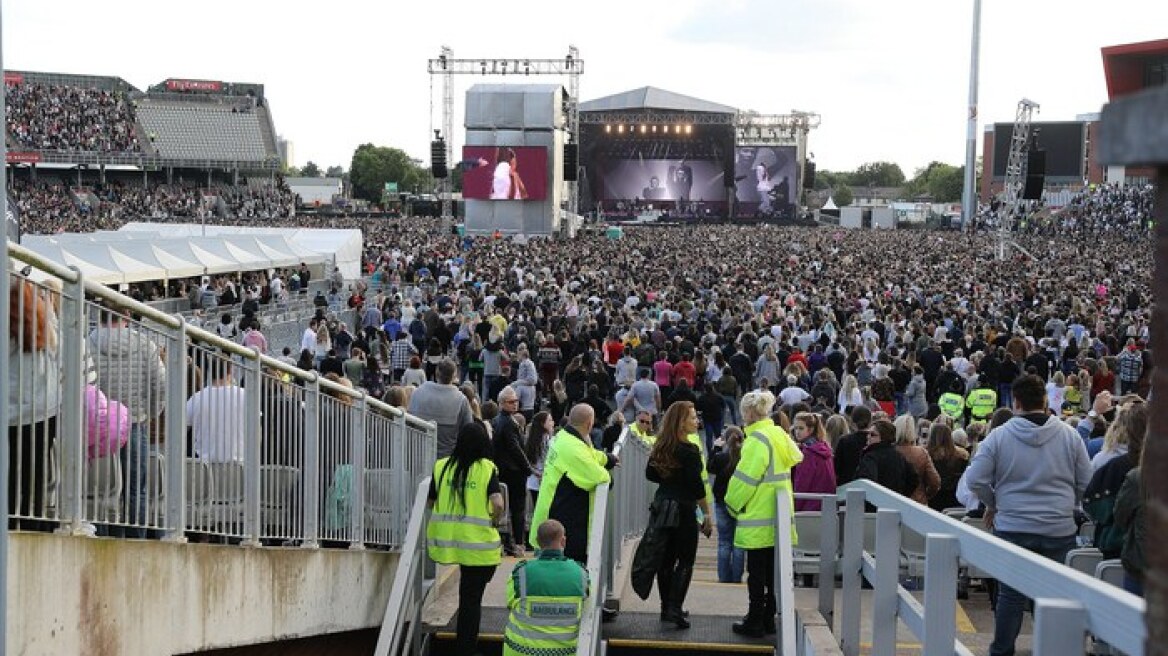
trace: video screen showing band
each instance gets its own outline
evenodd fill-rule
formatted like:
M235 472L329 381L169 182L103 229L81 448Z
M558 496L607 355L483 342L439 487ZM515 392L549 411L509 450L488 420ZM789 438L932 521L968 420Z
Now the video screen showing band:
M609 200L669 201L678 203L724 201L726 197L722 166L717 161L677 159L662 160L656 159L622 159L607 162L603 175L603 198Z
M745 146L736 148L735 157L735 190L739 216L783 216L793 211L794 205L797 200L799 186L797 152L795 146Z
M464 146L462 155L463 179L463 199L492 200L542 200L546 198L548 170L547 163L548 152L546 147L518 146Z

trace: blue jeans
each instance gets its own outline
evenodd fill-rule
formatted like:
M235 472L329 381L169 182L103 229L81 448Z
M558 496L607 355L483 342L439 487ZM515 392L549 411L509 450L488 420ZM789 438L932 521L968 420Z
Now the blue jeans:
M737 399L734 395L726 395L722 395L725 408L727 409L731 423L735 425L740 425L741 421Z
M1014 654L1015 643L1023 622L1023 613L1027 605L1027 597L999 580L998 582L998 597L996 605L994 637L988 653L992 656L1010 656ZM1060 563L1064 563L1068 552L1077 546L1076 535L1061 537L1051 537L1047 535L1017 532L995 531L997 537Z
M125 493L128 505L123 521L127 524L124 534L126 538L146 538L147 507L148 503L147 471L150 448L147 423L134 423L131 427L128 443L120 452L121 465L125 484Z
M726 583L741 583L745 565L745 550L733 546L734 534L737 523L736 519L731 517L724 503L715 502L715 512L718 535L717 569L719 582Z
M998 407L1012 408L1012 386L1009 384L1000 384L998 387Z

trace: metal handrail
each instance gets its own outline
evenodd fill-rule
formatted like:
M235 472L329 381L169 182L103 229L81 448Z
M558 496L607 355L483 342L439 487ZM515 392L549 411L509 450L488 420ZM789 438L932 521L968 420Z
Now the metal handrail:
M388 656L402 653L413 654L420 653L421 632L420 628L422 612L428 590L425 578L426 562L428 558L425 541L427 517L428 491L431 479L428 475L420 482L410 513L410 518L400 558L396 569L375 651L373 656ZM411 648L403 652L403 647L408 644Z
M590 532L588 544L588 560L586 569L591 583L589 594L584 603L581 615L577 645L577 656L590 656L601 653L603 603L607 596L609 582L604 572L609 569L605 565L609 560L609 542L605 538L611 519L608 512L610 484L606 483L596 487L592 512Z
M870 581L874 589L873 654L890 654L895 651L897 618L922 639L925 653L970 653L955 638L955 590L959 558L1036 601L1034 628L1035 654L1056 654L1054 637L1074 632L1090 633L1128 655L1142 656L1147 635L1145 600L1119 588L1055 562L930 509L870 481L860 479L840 488L838 496L846 501L843 561L843 599L840 634L844 654L859 654L861 578ZM901 526L926 537L925 594L923 606L898 583ZM876 557L863 553L863 526L866 502L877 506Z
M104 286L82 278L78 270L63 266L9 240L7 246L9 254L12 258L33 266L68 283L83 282L85 294L111 302L170 329L184 328L187 336L232 355L251 360L258 360L261 365L283 373L291 374L328 390L350 397L356 402L363 402L372 410L383 413L395 418L404 417L407 423L420 430L436 430L436 424L408 414L360 390L350 388L333 382L314 372L308 372L221 337L216 334L186 323L179 317L162 312L155 308L120 294Z

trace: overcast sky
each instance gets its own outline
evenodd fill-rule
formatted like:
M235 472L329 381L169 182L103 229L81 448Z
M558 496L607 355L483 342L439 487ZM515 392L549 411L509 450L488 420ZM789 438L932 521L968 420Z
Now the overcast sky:
M498 2L375 0L204 0L195 4L147 0L8 0L3 3L3 56L6 69L117 75L141 89L169 77L264 83L278 132L294 142L295 164L349 165L354 147L365 142L399 147L428 162L429 129L440 124L440 80L431 81L425 63L448 44L457 57L560 58L573 43L587 64L580 89L584 101L648 85L766 114L808 109L822 115L822 126L811 134L809 147L822 169L844 170L872 160L893 160L909 174L932 160L961 164L964 154L972 0L715 0L550 2L541 0ZM1042 104L1039 120L1064 120L1099 110L1106 97L1099 47L1168 37L1168 2L1157 0L983 0L980 106L982 123L1011 120L1018 100L1025 96ZM456 77L456 145L467 87L485 78ZM489 82L558 82L558 78L495 78Z

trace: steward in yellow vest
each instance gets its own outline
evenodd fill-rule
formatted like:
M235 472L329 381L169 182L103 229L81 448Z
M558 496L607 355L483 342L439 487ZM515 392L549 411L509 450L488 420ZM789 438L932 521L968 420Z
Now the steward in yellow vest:
M563 549L566 544L565 528L556 520L548 520L537 527L537 537L540 550L536 560L525 560L518 563L512 573L508 588L508 606L510 613L504 633L503 656L575 656L583 602L589 593L588 573L580 564L564 555Z
M461 427L451 455L435 462L429 493L432 508L427 529L427 545L430 558L439 563L459 566L461 583L456 628L456 654L474 654L480 626L482 596L501 559L501 541L494 522L502 513L504 505L495 467L490 459L491 445L486 429L481 423L473 422Z
M740 462L728 484L725 500L726 508L737 517L734 545L745 550L747 556L749 607L747 616L731 628L737 633L757 638L774 631L775 614L774 559L776 498L779 492L783 492L794 510L790 469L802 460L802 453L787 433L769 418L776 399L771 392L757 390L744 395L740 403L745 435ZM793 523L791 529L793 545L798 542Z
M594 419L594 411L587 404L579 404L570 409L568 424L556 434L548 450L536 506L533 512L529 542L536 543L538 526L548 519L556 519L564 526L567 542L564 552L567 557L582 563L587 563L587 549L594 493L598 486L611 481L609 470L619 462L616 457L594 448L589 437Z
M996 409L998 397L996 390L983 386L971 391L966 400L966 405L970 412L971 418L976 421L987 421Z

